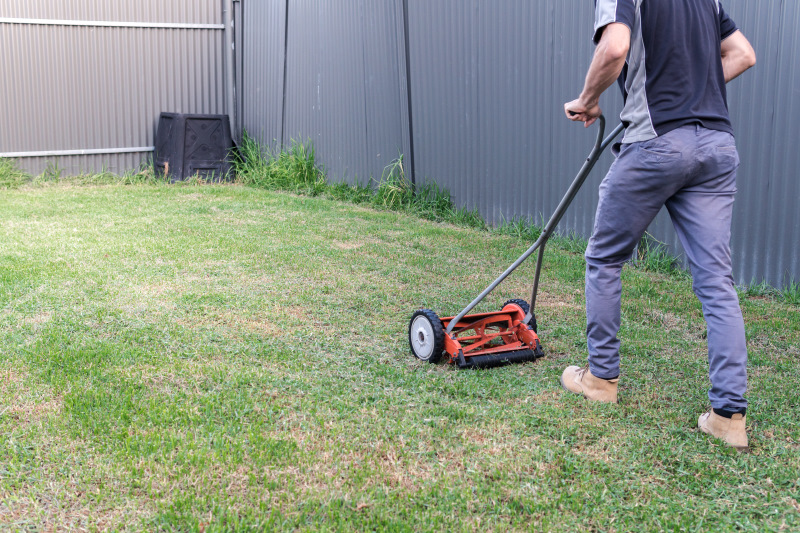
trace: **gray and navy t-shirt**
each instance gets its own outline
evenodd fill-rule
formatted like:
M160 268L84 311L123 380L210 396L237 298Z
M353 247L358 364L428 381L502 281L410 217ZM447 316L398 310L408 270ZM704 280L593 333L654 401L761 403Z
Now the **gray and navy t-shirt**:
M627 127L623 142L628 143L651 139L688 124L698 124L710 129L732 132L727 106L725 81L721 60L721 41L738 30L718 0L595 0L596 9L594 33L594 42L598 43L605 27L612 22L623 23L631 29L631 46L619 82L626 102L620 117Z

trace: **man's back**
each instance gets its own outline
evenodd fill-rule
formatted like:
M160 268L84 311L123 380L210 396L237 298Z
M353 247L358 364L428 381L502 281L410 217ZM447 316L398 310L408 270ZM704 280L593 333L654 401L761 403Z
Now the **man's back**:
M720 57L720 42L738 30L717 0L597 0L596 6L595 42L599 40L605 26L611 22L623 23L631 29L631 43L628 59L620 77L620 83L625 99L625 107L621 116L627 127L624 142L635 142L651 139L687 124L698 124L707 128L732 133L726 102L725 78Z

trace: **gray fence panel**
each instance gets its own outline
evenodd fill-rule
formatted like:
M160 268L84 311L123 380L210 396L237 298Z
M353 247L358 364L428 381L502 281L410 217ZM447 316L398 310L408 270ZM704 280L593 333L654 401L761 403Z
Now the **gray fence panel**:
M800 151L797 147L797 123L800 118L800 59L800 33L797 29L800 25L800 2L783 2L780 18L783 22L779 40L780 46L776 64L775 88L778 93L774 101L775 126L771 153L763 152L761 163L751 167L749 174L753 189L778 200L774 208L761 212L770 222L763 235L755 236L751 242L760 243L759 239L767 239L767 246L762 255L763 277L778 283L785 283L791 280L800 282L800 186ZM768 157L773 163L771 177L775 186L770 190L764 187L761 169ZM747 280L761 276L759 269L752 269ZM750 253L754 250L744 250Z
M394 0L379 2L363 0L363 22L365 30L364 65L365 103L367 147L365 165L358 177L379 177L383 168L398 157L403 157L406 171L410 170L408 165L410 133L409 128L405 54L404 18L402 1Z
M359 173L367 145L365 105L363 29L361 23L361 2L331 2L327 0L290 1L289 10L286 95L283 142L296 141L312 141L332 174L343 177Z
M254 138L266 145L274 146L281 143L283 113L286 12L287 1L278 1L264 2L244 2L241 60L243 65L241 99L244 111L242 116L244 129Z
M222 28L222 3L218 0L186 0L179 2L119 2L93 1L53 2L25 0L2 3L0 19L34 19L29 21L0 22L0 63L3 73L3 88L0 100L0 154L89 150L140 149L138 153L75 156L21 157L18 163L29 172L40 173L48 166L55 166L70 174L107 169L118 173L134 168L151 156L158 116L161 111L192 113L225 113L224 32ZM79 25L98 21L102 23L185 24L210 26L197 29ZM47 21L65 21L54 26Z
M452 2L424 2L424 9L420 9L420 2L409 0L409 40L414 128L413 135L415 151L417 181L432 180L451 191L457 204L483 208L488 204L483 194L483 185L476 175L480 164L479 135L476 112L478 107L477 92L477 70L475 54L468 54L475 40L477 0L460 1L461 9L453 10Z
M386 165L400 154L408 152L407 117L397 115L405 99L405 79L400 77L406 65L402 61L403 46L401 2L393 1L377 5L366 0L343 2L333 2L329 0L297 0L289 3L287 63L283 143L311 140L332 177L348 181L364 181L380 175Z
M171 23L221 24L221 3L216 0L171 1L155 0L115 1L101 0L3 0L0 17L12 17L57 20L100 20L134 22Z

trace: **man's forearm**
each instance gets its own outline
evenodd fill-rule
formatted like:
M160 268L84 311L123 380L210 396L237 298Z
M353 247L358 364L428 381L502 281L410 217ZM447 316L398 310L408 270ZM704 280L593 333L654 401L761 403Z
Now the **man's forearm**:
M630 29L623 23L611 23L604 28L587 74L583 90L578 99L568 102L564 106L566 117L570 120L583 122L586 127L594 123L602 113L599 104L600 95L618 78L625 63L630 45Z
M734 79L756 64L756 60L755 52L749 42L740 31L737 31L722 42L721 51L721 59L726 83Z

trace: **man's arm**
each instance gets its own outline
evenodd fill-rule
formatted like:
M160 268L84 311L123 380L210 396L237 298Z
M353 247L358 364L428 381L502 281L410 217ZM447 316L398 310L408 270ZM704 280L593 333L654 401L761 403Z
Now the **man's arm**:
M748 40L740 31L736 31L721 42L721 57L726 84L756 64L756 57L755 52Z
M584 122L587 127L594 123L601 113L598 103L601 94L617 80L625 63L630 45L630 28L623 23L610 23L604 30L595 51L585 82L584 88L579 98L564 105L565 113L570 120Z

